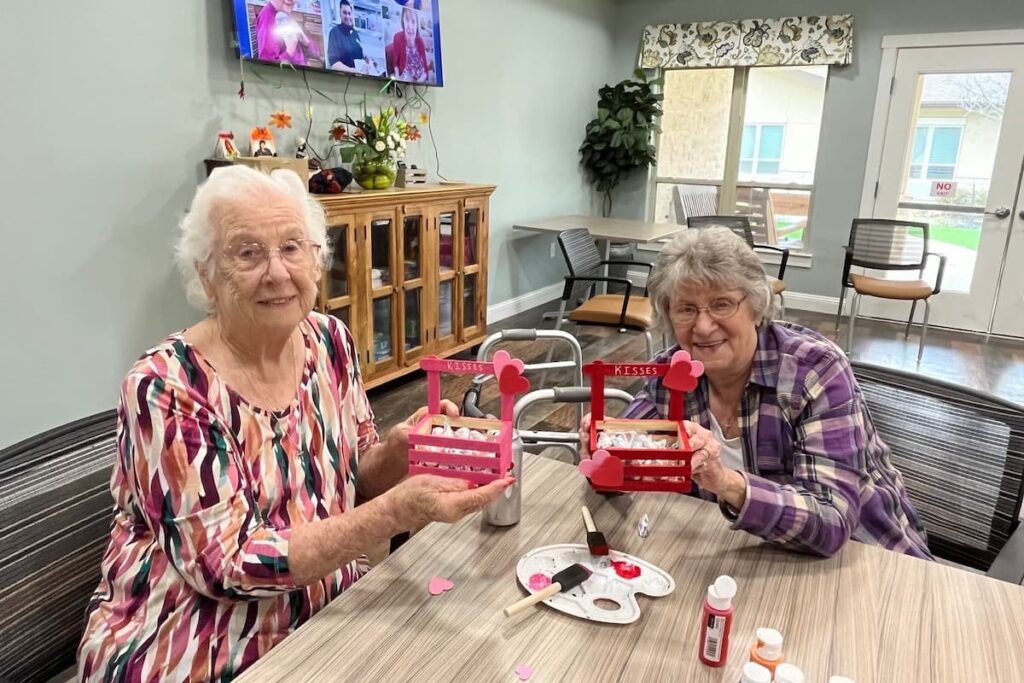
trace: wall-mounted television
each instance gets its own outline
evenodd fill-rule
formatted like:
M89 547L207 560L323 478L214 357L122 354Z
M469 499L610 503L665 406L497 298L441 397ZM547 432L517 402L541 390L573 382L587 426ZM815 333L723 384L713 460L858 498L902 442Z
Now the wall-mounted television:
M438 0L233 0L235 24L240 55L243 59L270 64L288 64L295 67L436 86L443 86L443 78Z

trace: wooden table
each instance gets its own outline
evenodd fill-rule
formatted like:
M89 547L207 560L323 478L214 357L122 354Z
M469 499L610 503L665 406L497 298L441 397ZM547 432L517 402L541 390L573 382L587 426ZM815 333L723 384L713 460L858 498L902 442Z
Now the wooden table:
M685 225L599 217L580 215L567 215L553 218L528 221L520 221L513 224L514 229L537 232L556 232L578 228L587 228L593 237L599 240L638 243L650 243L669 238L686 229Z
M606 261L610 259L610 249L612 241L648 244L669 238L686 229L684 225L623 219L606 218L582 215L567 215L553 218L517 222L512 225L514 229L536 232L554 233L577 228L586 228L595 239L604 242L603 257ZM602 293L607 291L607 282L597 288ZM608 266L604 267L604 275L608 276Z
M593 493L569 465L527 454L523 520L506 530L483 526L478 514L452 526L435 524L425 529L240 677L244 681L517 681L514 669L523 663L536 669L532 681L736 681L758 626L772 626L784 632L786 659L803 668L809 683L824 682L833 673L851 677L857 682L1024 681L1024 588L979 575L852 542L834 558L820 559L783 551L743 532L731 532L714 504L672 494L636 494L605 499ZM643 615L633 625L613 626L576 619L542 606L507 620L499 610L526 593L516 583L514 569L520 556L531 549L558 542L584 542L578 507L585 501L613 547L651 561L669 572L678 583L674 593L659 599L640 598ZM702 601L709 583L722 573L733 575L739 586L728 666L714 670L703 666L696 657ZM454 589L436 598L427 593L427 582L434 574L454 580ZM653 520L650 537L641 540L634 526L644 512Z

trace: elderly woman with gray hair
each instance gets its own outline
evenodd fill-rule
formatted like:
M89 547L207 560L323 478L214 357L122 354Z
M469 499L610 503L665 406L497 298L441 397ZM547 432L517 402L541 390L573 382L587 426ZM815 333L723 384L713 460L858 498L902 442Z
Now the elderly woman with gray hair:
M209 312L204 320L163 340L136 362L123 382L118 413L118 457L111 484L115 504L111 538L102 562L100 583L88 606L86 630L79 651L79 675L82 680L204 680L234 678L368 571L365 552L400 532L434 521L452 522L494 500L512 481L506 479L469 491L465 482L433 476L407 477L407 433L424 409L379 439L361 379L353 337L338 319L311 312L321 272L328 260L324 214L296 174L285 171L269 175L235 165L216 170L198 191L182 227L177 252L190 301ZM457 415L454 404L446 403L446 412Z
M680 347L704 364L705 373L695 391L687 395L685 411L692 421L686 424L693 452L693 479L703 497L716 499L733 527L796 550L826 556L834 554L851 538L922 558L931 558L922 524L909 500L900 475L890 462L890 452L874 428L863 397L844 353L812 329L772 320L772 293L759 258L742 239L723 226L686 231L662 249L648 283L657 327L679 342L656 357L654 362L667 362ZM659 378L652 378L623 415L632 418L667 418L668 395ZM589 416L585 417L581 432L589 430Z

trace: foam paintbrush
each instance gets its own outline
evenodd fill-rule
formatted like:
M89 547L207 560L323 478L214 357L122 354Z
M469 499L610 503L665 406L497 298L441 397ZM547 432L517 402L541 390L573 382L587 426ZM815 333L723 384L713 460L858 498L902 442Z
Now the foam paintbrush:
M585 566L576 563L552 575L552 583L539 591L530 595L503 609L504 616L508 617L561 592L566 592L580 585L590 576L591 572Z
M587 544L592 555L599 556L607 556L609 553L609 547L603 533L598 531L588 507L584 505L581 510L587 533Z

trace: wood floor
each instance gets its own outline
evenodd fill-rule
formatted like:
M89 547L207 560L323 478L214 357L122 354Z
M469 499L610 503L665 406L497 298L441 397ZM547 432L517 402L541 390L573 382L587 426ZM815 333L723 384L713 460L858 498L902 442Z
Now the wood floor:
M992 338L939 329L930 329L922 360L916 363L919 327L913 329L909 340L903 340L903 325L885 321L857 319L852 358L921 373L973 388L1024 404L1024 341ZM421 372L399 381L373 390L369 394L381 434L426 403L426 382ZM619 333L614 328L580 327L577 334L586 361L598 359L613 361L647 360L643 336L633 332ZM523 419L522 427L565 431L575 426L575 412L573 406L564 405L557 408L539 406ZM518 328L551 328L552 322L542 320L542 312L551 306L546 305L490 325L489 332ZM834 339L834 316L789 309L786 319L811 327ZM541 343L520 342L501 347L528 363L541 361L548 348ZM442 379L443 395L460 405L471 380L467 377L449 376ZM485 385L480 404L484 410L498 412L496 389L493 382ZM565 386L573 384L569 371L548 372L544 387ZM615 385L632 392L637 390L640 382L634 381ZM840 329L841 341L846 342L846 324ZM538 377L532 375L535 389Z

